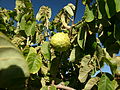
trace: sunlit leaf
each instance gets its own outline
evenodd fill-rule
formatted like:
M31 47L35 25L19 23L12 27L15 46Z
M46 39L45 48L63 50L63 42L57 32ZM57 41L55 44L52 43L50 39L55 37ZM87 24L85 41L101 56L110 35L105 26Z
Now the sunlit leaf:
M64 7L64 8L70 16L74 16L74 12L71 7L67 5L67 6Z
M36 22L34 21L35 22L30 23L32 22L27 23L25 27L25 32L27 36L33 35L32 36L36 33L35 32L36 26L35 28L36 24Z
M43 22L46 18L49 19L51 18L51 9L49 7L45 6L41 6L36 16L36 20L41 21L42 20Z
M61 16L61 21L63 25L66 29L70 29L72 27L70 26L69 26L67 22L65 20L65 15L63 13Z
M113 0L115 1L116 11L119 12L120 10L120 4L119 0Z
M41 55L37 54L37 52L35 48L31 47L29 51L28 55L26 59L27 60L30 72L31 73L35 74L36 73L37 73L42 65L42 59Z
M87 4L86 6L84 15L85 19L86 22L90 22L94 20L94 16L93 11Z
M41 52L43 55L45 59L50 60L51 56L50 50L50 46L49 41L48 43L47 41L43 43L41 48Z

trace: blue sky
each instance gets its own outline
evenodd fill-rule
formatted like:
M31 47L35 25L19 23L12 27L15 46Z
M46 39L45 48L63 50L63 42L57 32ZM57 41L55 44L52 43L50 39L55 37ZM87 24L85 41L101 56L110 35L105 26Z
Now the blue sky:
M54 17L59 11L61 9L66 5L69 3L71 3L75 4L75 1L77 0L31 0L33 5L35 15L38 11L40 6L44 5L50 7L52 10L52 20ZM15 6L15 0L0 0L0 7L3 7L7 9L13 10ZM77 14L75 22L76 22L80 21L84 13L84 8L85 8L81 1L82 0L78 0L79 2L78 7Z
M69 3L71 3L75 4L75 1L77 0L31 0L33 5L35 16L41 6L43 5L48 6L52 9L52 18L51 19L55 18L54 17L59 11L60 10L66 5ZM0 7L3 7L10 10L13 10L15 6L15 0L0 0ZM85 8L81 1L83 0L79 0L78 8L76 16L76 18L75 22L76 22L80 21L82 17L84 14L84 10ZM103 72L110 72L110 68L105 64L105 65L102 69ZM98 70L98 72L96 74L100 72Z

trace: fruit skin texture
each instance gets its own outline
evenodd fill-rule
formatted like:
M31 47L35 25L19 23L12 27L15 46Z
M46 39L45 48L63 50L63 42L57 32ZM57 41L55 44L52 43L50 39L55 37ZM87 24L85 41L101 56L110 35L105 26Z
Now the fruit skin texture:
M69 48L71 44L70 43L70 37L69 39L68 34L61 32L59 33L57 33L53 35L50 41L50 43L53 47L55 51L65 51Z

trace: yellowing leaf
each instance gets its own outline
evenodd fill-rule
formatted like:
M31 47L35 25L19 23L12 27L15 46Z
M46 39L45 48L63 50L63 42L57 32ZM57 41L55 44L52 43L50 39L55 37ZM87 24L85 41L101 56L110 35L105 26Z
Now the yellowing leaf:
M99 77L94 77L90 79L89 80L85 86L83 90L91 90L94 85L96 85L99 80Z
M74 13L71 7L69 6L65 6L64 8L66 11L70 16L74 16Z

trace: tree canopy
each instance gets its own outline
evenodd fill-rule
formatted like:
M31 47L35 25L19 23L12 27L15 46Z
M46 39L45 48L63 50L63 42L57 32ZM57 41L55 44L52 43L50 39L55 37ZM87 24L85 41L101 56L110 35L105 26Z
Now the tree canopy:
M51 21L50 19L53 13L50 7L46 6L41 6L37 14L35 16L31 0L16 0L16 5L14 10L8 10L4 8L0 7L0 88L4 90L56 90L60 89L71 90L120 90L120 57L115 55L120 51L120 4L119 0L82 0L82 2L85 7L84 15L79 22L75 23L76 13L78 8L77 7L79 4L78 0L75 0L76 4L69 3L61 9L55 17ZM62 44L64 46L66 38L62 38L63 36L56 37L54 40L57 44L56 46L61 45L59 50L55 50L55 46L50 44L51 38L57 33L61 33L61 32L68 35L67 40L68 42L70 38L70 45L67 49L63 50ZM101 69L104 65L105 62L108 66L109 64L112 74L103 72L102 73ZM94 78L93 76L99 69L100 71Z

